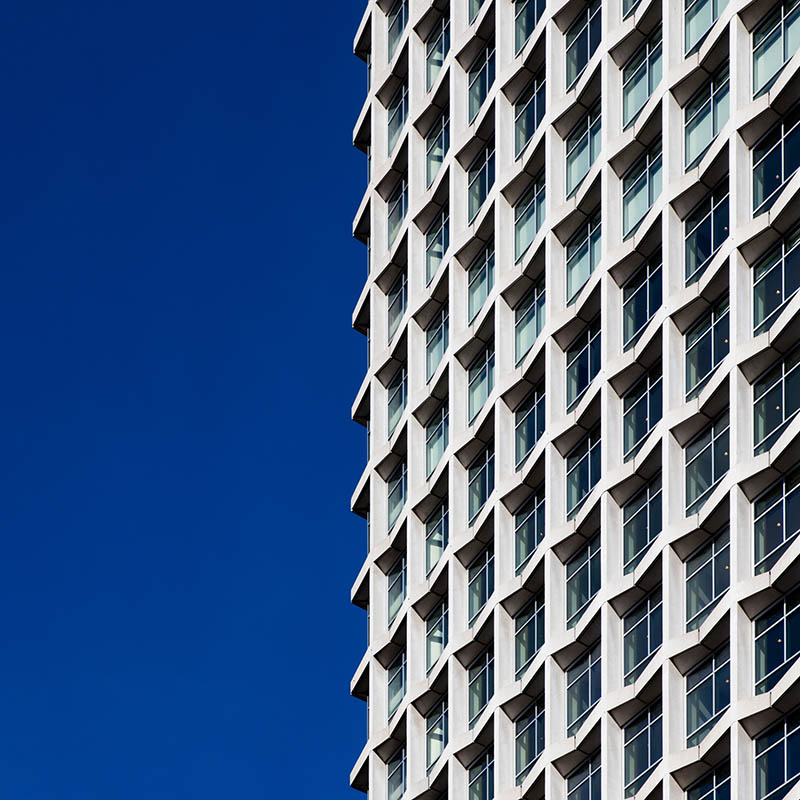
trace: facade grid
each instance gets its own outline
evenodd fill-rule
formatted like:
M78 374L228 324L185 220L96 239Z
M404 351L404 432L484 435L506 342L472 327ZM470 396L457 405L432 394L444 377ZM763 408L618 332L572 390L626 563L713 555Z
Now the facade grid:
M364 98L353 141L367 155L366 187L352 230L367 247L366 280L352 322L367 339L367 366L351 414L367 431L366 465L352 496L352 510L366 519L367 550L350 599L366 611L367 641L350 690L366 704L366 741L350 773L350 784L376 800L590 800L626 798L799 800L800 792L800 359L800 0L368 0L353 46L368 67Z

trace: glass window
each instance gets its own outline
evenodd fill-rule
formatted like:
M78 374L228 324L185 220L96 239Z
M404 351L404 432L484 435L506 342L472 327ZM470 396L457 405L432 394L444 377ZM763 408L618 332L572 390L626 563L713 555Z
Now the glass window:
M489 191L494 184L495 177L494 148L494 142L490 141L471 164L468 171L468 222L470 223L474 220L487 197Z
M531 391L515 411L515 460L516 470L520 467L541 437L544 431L545 419L545 390L544 379Z
M408 21L408 0L397 0L390 10L387 20L388 28L388 60L391 61L395 53Z
M572 628L577 624L591 601L600 589L601 581L601 565L600 560L601 552L599 531L587 544L583 545L573 557L566 563L566 603L567 629Z
M763 613L755 619L755 693L760 694L772 690L794 663L800 653L800 591L796 590L782 598Z
M661 193L662 183L662 160L661 143L660 138L628 171L623 178L623 236L626 240L635 232L647 213Z
M387 482L388 529L391 530L400 514L405 504L407 487L407 475L405 462L401 462L391 474Z
M662 531L662 492L661 477L660 473L623 507L623 543L624 573L628 574L636 568L646 553L650 545Z
M527 562L544 536L545 506L544 487L543 483L534 491L530 497L515 514L515 569L518 574Z
M753 207L755 216L769 209L778 197L782 188L796 171L800 163L800 105L786 114L753 148Z
M388 690L388 711L390 719L399 706L406 692L406 653L403 649L394 659L389 666L387 672L388 682L387 686Z
M406 559L404 555L397 559L387 574L388 623L390 626L398 614L406 597L407 587L407 574Z
M473 122L477 116L495 79L495 48L493 43L488 43L484 49L470 66L468 73L469 123Z
M519 54L533 32L545 9L545 0L515 0L515 54Z
M599 207L585 224L581 226L568 242L566 248L567 298L568 304L575 300L578 294L590 277L600 260L601 254L601 220Z
M468 569L468 602L469 622L471 625L483 609L494 590L494 553L493 546L489 546L471 563Z
M661 587L658 587L623 617L623 634L625 685L632 684L642 672L662 643L662 596Z
M430 284L437 272L449 247L449 209L445 207L437 215L426 233L426 285Z
M480 9L483 4L484 0L468 0L469 8L469 23L471 24L477 17L478 13Z
M470 766L468 774L468 800L494 800L494 766L493 757L491 751L487 751Z
M592 758L588 759L567 776L567 800L601 800L601 765L600 754L596 753Z
M517 680L539 651L544 643L544 594L542 590L531 600L515 618L515 676Z
M601 467L600 427L599 423L567 456L567 519L573 518L588 495L599 479Z
M448 517L448 503L445 499L426 521L426 575L429 575L439 561L448 543L449 538Z
M630 389L623 398L623 448L625 461L634 457L643 444L647 436L662 417L662 376L661 363L659 362Z
M797 782L800 775L800 714L796 711L783 719L756 738L755 745L756 800L776 800L785 796Z
M662 263L660 249L651 257L649 261L633 274L623 286L623 344L625 349L633 346L649 321L660 307L662 302Z
M429 673L440 657L448 643L448 609L447 602L443 600L426 619L426 671Z
M796 349L762 375L754 384L754 455L765 452L772 447L800 409L800 347Z
M404 175L399 180L389 197L387 203L388 212L387 215L387 223L388 229L387 234L388 246L391 248L404 221L406 216L408 203L408 193L407 180Z
M426 380L430 382L448 347L448 312L446 303L436 314L426 330Z
M800 5L797 0L788 0L779 3L753 31L753 91L756 96L767 90L777 77L785 63L794 55L800 42L800 24L797 19L800 14Z
M686 560L686 631L698 629L711 612L719 599L728 590L730 583L730 538L728 526L716 534L712 540L701 546Z
M729 234L729 203L728 182L727 177L691 211L684 221L686 285L691 284L700 278Z
M590 59L596 50L601 38L601 0L593 0L577 16L568 30L566 36L566 68L567 90L571 89L586 67Z
M727 295L722 298L691 327L685 336L686 352L686 393L687 401L698 395L709 379L716 367L729 352L729 303Z
M567 198L575 193L599 154L601 143L601 122L600 105L599 100L595 105L577 124L566 137L566 178Z
M708 497L721 479L728 472L730 459L729 454L729 414L727 410L711 424L710 424L687 445L685 451L686 479L686 516L700 511Z
M730 800L730 762L726 761L725 763L715 768L689 787L687 791L687 800Z
M627 725L624 730L625 798L632 797L644 784L662 758L662 708L660 698Z
M438 464L448 444L448 438L449 418L447 401L445 401L429 421L426 427L426 477L429 478Z
M519 261L528 249L544 221L545 209L545 194L544 171L542 171L522 197L515 207L515 262Z
M472 262L468 270L468 323L472 322L480 311L494 285L494 273L495 259L494 242L490 241Z
M545 73L542 69L530 82L515 105L515 158L519 157L539 126L544 116L546 108ZM543 0L526 0L526 5L533 7L536 2L544 5Z
M407 275L404 270L394 282L389 291L387 297L387 317L388 339L390 343L399 327L407 307Z
M430 187L438 174L445 157L449 149L449 115L446 110L432 126L426 138L426 187Z
M574 661L567 670L567 736L575 736L583 722L600 699L601 689L601 657L599 641L587 652Z
M662 32L660 24L649 38L628 61L623 68L622 76L623 84L623 129L632 124L660 82L662 75Z
M702 43L714 23L728 4L728 0L685 0L684 27L684 41L685 51L687 55L695 51Z
M407 372L404 364L397 371L390 382L387 388L388 398L388 434L391 436L397 425L407 404Z
M529 705L515 721L515 764L516 784L520 785L528 774L544 748L545 740L545 720L544 695L542 695Z
M406 789L406 756L405 747L401 746L387 762L387 790L388 800L400 800L404 794Z
M439 75L450 48L450 20L449 15L443 15L436 23L426 43L426 90L430 91Z
M755 570L756 574L766 571L773 566L800 530L800 468L795 468L757 498L754 505L755 559Z
M600 316L598 315L576 338L569 346L566 353L567 407L568 412L575 406L599 371L601 355L600 348L601 344L600 335Z
M730 704L730 649L727 644L709 657L686 675L686 688L687 748L699 745Z
M515 309L515 363L518 365L529 351L544 326L545 320L545 278L543 273L531 289L524 296Z
M441 755L448 742L448 714L447 701L443 700L436 704L426 718L426 769L430 770Z
M407 117L408 107L408 88L406 84L400 86L391 99L387 108L388 116L388 152L390 156L399 138Z
M759 261L753 269L754 323L754 331L757 335L770 328L787 302L793 297L800 285L800 249L796 248L800 240L800 227L797 227Z
M472 423L486 402L494 387L494 343L490 342L485 349L471 364L468 370L468 414L469 422Z
M473 726L493 695L494 691L494 664L492 647L490 647L474 660L468 669L469 725Z
M704 85L688 102L684 111L685 143L685 169L690 169L698 163L729 118L729 74L727 64L707 81Z

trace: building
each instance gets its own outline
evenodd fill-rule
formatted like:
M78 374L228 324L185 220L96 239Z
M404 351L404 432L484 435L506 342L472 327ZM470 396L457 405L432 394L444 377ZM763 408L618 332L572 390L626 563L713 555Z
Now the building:
M800 453L800 352L795 348L800 330L800 128L800 2L712 0L399 0L369 1L355 39L355 51L367 64L366 98L353 137L368 159L367 188L354 220L354 234L368 246L368 272L352 321L368 340L367 370L352 415L368 429L366 466L352 497L353 510L367 519L368 549L352 589L352 601L367 611L368 641L350 690L366 702L368 726L349 781L376 800L657 798L790 800L800 797Z

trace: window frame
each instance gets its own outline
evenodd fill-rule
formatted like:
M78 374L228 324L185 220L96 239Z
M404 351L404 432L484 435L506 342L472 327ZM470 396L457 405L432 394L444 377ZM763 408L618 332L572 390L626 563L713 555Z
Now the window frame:
M602 678L600 674L601 664L601 649L599 640L587 648L585 652L572 661L565 671L566 685L566 737L576 736L581 727L598 703L601 695ZM587 708L571 720L570 692L585 676L589 676L586 687L589 702ZM580 685L571 696L580 700L583 694ZM579 674L574 674L577 669Z
M467 419L469 426L473 423L487 403L494 389L495 353L494 340L490 340L487 344L470 364L467 369ZM482 378L485 374L486 386L485 395L477 406L473 405L473 385Z
M662 162L663 154L661 137L659 136L622 176L622 206L623 242L634 235L658 200L663 190ZM635 222L629 223L626 230L626 199L640 190L640 183L644 178L644 190L647 196L647 207Z
M661 23L648 36L647 40L639 47L623 66L621 71L622 79L622 129L626 130L632 126L660 83L663 75L663 35ZM638 78L643 67L647 86L647 95L639 107L626 120L626 89ZM657 80L653 77L657 73Z
M434 316L426 329L426 383L430 383L438 368L443 360L449 346L449 315L448 304L446 301ZM431 356L439 347L435 345L441 331L441 354L435 365L431 370Z
M785 593L777 600L753 619L754 694L758 696L772 690L800 657L800 646L794 654L787 652L787 629L790 618L797 618L800 623L800 591L796 588ZM782 661L771 668L759 677L759 640L766 639L774 631L779 635L775 642L781 645ZM765 658L765 667L769 667L770 648L768 643L764 652Z
M570 91L575 85L583 74L597 49L601 38L602 12L602 6L600 0L590 0L576 16L565 33L565 60L566 92ZM576 68L576 74L570 79L570 50L586 31L585 59L582 66ZM592 38L597 40L592 48ZM579 61L575 60L576 66Z
M700 746L700 744L730 706L730 689L731 671L730 643L726 643L704 659L686 674L686 748ZM711 682L712 698L712 713L710 717L690 731L690 708L693 698L699 695L702 689L709 681ZM724 680L727 687L727 703L725 699L725 687L719 685L718 680ZM708 674L703 674L710 664L711 670ZM690 686L693 680L698 681Z
M444 498L430 515L425 520L426 552L426 578L430 576L432 572L441 559L449 543L449 506L448 499ZM438 555L434 561L431 557L432 547L431 542L439 527L441 530L441 538L442 544Z
M514 752L515 785L519 786L525 779L544 750L545 744L545 704L544 692L535 699L514 719ZM530 742L534 743L533 754L524 765L520 765L520 755L524 752L531 752ZM524 738L529 747L521 746L519 741Z
M426 480L430 479L440 462L447 449L449 442L449 406L446 398L428 421L425 428L426 438ZM431 459L431 445L440 431L442 439L441 452L433 463Z
M446 108L437 118L425 136L426 152L426 189L430 188L438 176L445 159L449 151L450 143L450 121L449 112ZM432 154L439 140L441 140L441 159L437 162L432 158ZM436 164L435 170L431 164Z
M483 712L489 704L494 694L495 685L494 672L494 653L493 646L489 645L471 662L467 669L468 717L468 725L469 729L473 728ZM483 681L479 701L482 705L473 713L471 708L472 692L473 686L479 681Z
M793 254L800 258L800 253L797 249L800 244L800 224L791 230L774 246L752 266L753 280L753 329L756 336L770 329L790 299L794 297L800 287L800 280L796 280L797 286L790 294L786 294L787 280L787 261ZM765 300L769 295L771 288L767 279L778 267L780 271L780 288L775 291L782 297L781 303L767 313L759 323L757 320L757 300L756 287L761 283L765 288ZM798 271L800 271L800 263L798 263Z
M661 699L659 698L626 724L623 729L623 750L625 762L624 794L625 798L633 797L644 784L663 758L663 711ZM628 747L643 734L647 735L648 754L646 767L629 778L627 774L628 761L626 757L628 753ZM628 739L628 732L642 721L645 721L645 725ZM654 729L657 729L659 740L656 747L654 740Z
M648 551L663 529L663 511L662 474L661 471L653 477L622 506L623 574L628 574L634 571ZM630 536L631 525L638 517L643 513L646 519L646 543L626 558L626 546ZM653 525L653 510L657 502L659 509L657 531Z
M684 594L685 602L686 631L696 630L702 624L730 587L730 534L729 525L725 525L708 540L695 549L685 560L685 576L686 590ZM690 602L689 597L693 579L709 566L711 575L712 599L689 617ZM703 551L710 548L710 553L698 566L692 565L692 561L703 555ZM727 574L727 583L721 588L720 576ZM718 572L718 564L724 568Z
M730 212L729 205L730 195L727 175L696 204L683 221L684 247L685 285L689 286L699 280L705 272L724 243L730 237ZM708 221L710 221L711 237L711 253L689 274L689 262L690 240L695 241L694 237ZM697 221L697 215L702 212L705 207L705 213ZM724 222L723 231L718 230L720 222ZM719 232L720 238L716 240Z
M688 328L684 336L684 359L685 365L684 376L686 401L690 400L697 396L707 384L719 365L730 352L730 308L729 297L727 293L715 301L711 306L699 319ZM695 384L689 385L689 353L700 347L702 341L707 335L710 339L711 368L696 380ZM718 341L726 330L726 337L723 341Z
M594 476L592 467L595 448L600 448L602 443L600 424L599 421L570 451L566 457L567 468L566 472L567 488L566 496L567 508L567 520L574 518L600 480L600 475ZM570 475L579 468L584 459L588 459L589 468L589 483L588 488L572 506L569 505L569 485ZM570 467L570 458L575 458L575 453L585 446L587 451ZM597 459L601 458L602 450L598 449ZM602 473L602 466L598 464L598 469Z
M759 574L771 569L798 535L800 528L788 532L787 505L790 501L794 505L800 497L800 467L796 466L790 469L757 496L753 502L754 562L754 573ZM758 526L761 521L770 518L776 509L779 509L780 520L777 524L781 532L781 542L758 558Z
M754 456L768 451L776 444L782 434L800 412L800 404L794 399L787 401L787 382L800 377L800 347L796 346L778 361L765 370L753 383L753 420ZM781 419L779 423L764 434L761 439L755 439L758 435L758 409L763 400L763 406L777 404L776 409L780 411ZM775 388L779 388L780 396L779 401L771 395ZM792 403L797 406L793 411L789 407ZM794 395L793 391L789 393L790 397ZM771 416L765 413L765 419Z
M601 588L602 578L600 566L601 550L602 546L600 532L596 531L564 564L565 572L565 589L566 625L567 630L575 627ZM587 600L570 611L571 587L572 580L585 583L587 591L585 593ZM579 592L574 596L581 597Z
M400 139L408 117L409 90L407 83L403 82L394 93L386 106L387 112L387 155L391 156Z
M645 329L663 303L662 267L663 261L660 247L656 252L635 271L622 285L623 297L622 311L623 315L623 351L627 351L630 347L634 346ZM625 330L626 316L626 307L630 306L643 288L645 292L647 316L645 321L634 330L632 334L627 335ZM653 309L651 305L654 301L651 290L651 284L656 286L656 277L657 275L658 302Z
M662 586L659 584L629 610L625 614L622 619L623 625L623 674L625 686L631 685L637 680L663 644L663 597ZM630 638L643 624L646 630L645 635L647 642L647 653L637 662L629 666L625 663L627 659L627 644Z
M689 516L700 511L707 500L728 472L730 468L730 426L729 409L726 409L707 425L684 446L685 498L685 515ZM690 503L688 499L689 477L689 466L697 461L710 448L711 455L711 474L712 480L709 486ZM727 467L717 475L716 454L716 443L728 435ZM710 434L709 441L690 458L688 454L691 447L699 442ZM717 428L720 425L724 425L718 432Z
M495 146L494 139L490 139L471 163L467 171L468 183L467 192L468 214L468 224L472 224L479 214L487 200L495 181ZM475 195L473 186L484 177L485 188L478 187L479 198L474 202Z
M514 618L515 628L514 636L515 648L515 680L519 680L522 675L540 651L544 643L545 606L544 591L542 588L518 613ZM530 639L534 644L532 648L523 648L520 643L523 635L527 637L529 628L533 630ZM525 661L520 664L520 656L523 649L531 651Z
M484 105L495 82L495 71L496 49L494 41L487 41L484 47L472 62L467 70L468 98L468 125L474 123Z
M546 322L546 310L545 305L546 297L545 275L543 271L530 288L522 297L514 309L515 315L514 327L515 339L515 366L519 366L534 345ZM526 332L531 322L536 332L527 347L521 352L520 342L522 339L521 332Z
M387 479L387 508L388 530L390 533L401 516L407 499L407 465L405 460L402 460L392 471ZM391 499L394 491L398 491L402 498L397 507L396 513L392 517L391 508Z
M728 65L724 64L722 68L718 69L689 99L683 109L683 125L684 129L683 146L684 173L698 165L730 118L730 74ZM689 128L703 113L711 112L711 123L712 135L704 147L689 161L688 146ZM717 112L724 103L727 108L727 116L723 122Z
M531 183L514 207L514 244L515 264L518 264L529 250L542 226L545 217L546 189L544 177L544 170L542 170ZM522 234L527 224L533 219L534 230L527 243L521 246L525 239ZM528 214L532 211L532 216Z
M566 362L565 375L565 394L567 402L566 412L570 413L579 403L591 386L595 377L600 373L602 335L600 314L598 313L578 334L567 347L565 353ZM582 388L570 400L570 369L580 370L581 366L578 362L586 354L587 362L586 369L588 377L586 385ZM578 379L575 378L576 387L580 385ZM596 362L596 370L592 372L594 362ZM585 343L581 342L585 339Z
M600 153L601 147L602 123L601 106L599 98L573 127L565 138L565 179L566 199L570 198L577 193ZM575 183L570 186L570 159L574 157L579 159L583 148L588 148L587 164L585 169L579 177L575 179Z
M544 528L545 504L544 483L541 483L529 496L514 514L514 534L515 574L519 574L528 563L543 539L545 533ZM521 544L522 539L532 538L533 546L527 543L528 549ZM533 527L531 538L529 530L531 523ZM520 532L525 529L524 537Z
M655 427L662 418L663 408L662 364L659 359L622 397L623 413L622 417L623 437L623 461L626 462L635 457ZM647 428L643 434L628 447L625 438L627 431L626 424L631 415L635 414L642 400L646 408L646 418ZM631 400L632 404L627 406Z
M514 104L514 126L515 160L519 159L539 128L546 113L546 74L543 66L531 79ZM527 112L532 107L533 113L533 125L531 130L527 132ZM525 0L526 3L540 3L544 0Z
M467 568L468 590L468 626L471 627L488 603L494 592L494 547L492 542L483 549L470 563ZM475 596L479 596L479 603L476 609L472 610L472 601ZM478 593L474 592L473 587L479 583Z
M602 239L602 224L601 211L599 206L570 238L565 245L565 282L567 305L571 305L576 300L598 266L602 259L601 245ZM576 262L580 264L579 254L585 249L589 264L588 276L570 293L570 282L571 270Z

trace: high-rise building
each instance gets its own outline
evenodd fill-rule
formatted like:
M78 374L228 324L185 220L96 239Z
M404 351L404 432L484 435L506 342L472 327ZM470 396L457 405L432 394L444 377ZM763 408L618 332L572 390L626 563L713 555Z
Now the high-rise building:
M355 52L366 62L365 101L355 125L354 143L367 154L366 188L353 231L368 247L366 281L352 318L368 345L366 374L353 405L353 417L367 428L366 465L352 497L352 509L366 519L368 543L351 599L365 610L369 637L350 690L367 704L366 742L351 771L351 784L377 800L532 800L800 798L800 349L800 103L800 0L557 0L369 0L355 39Z

